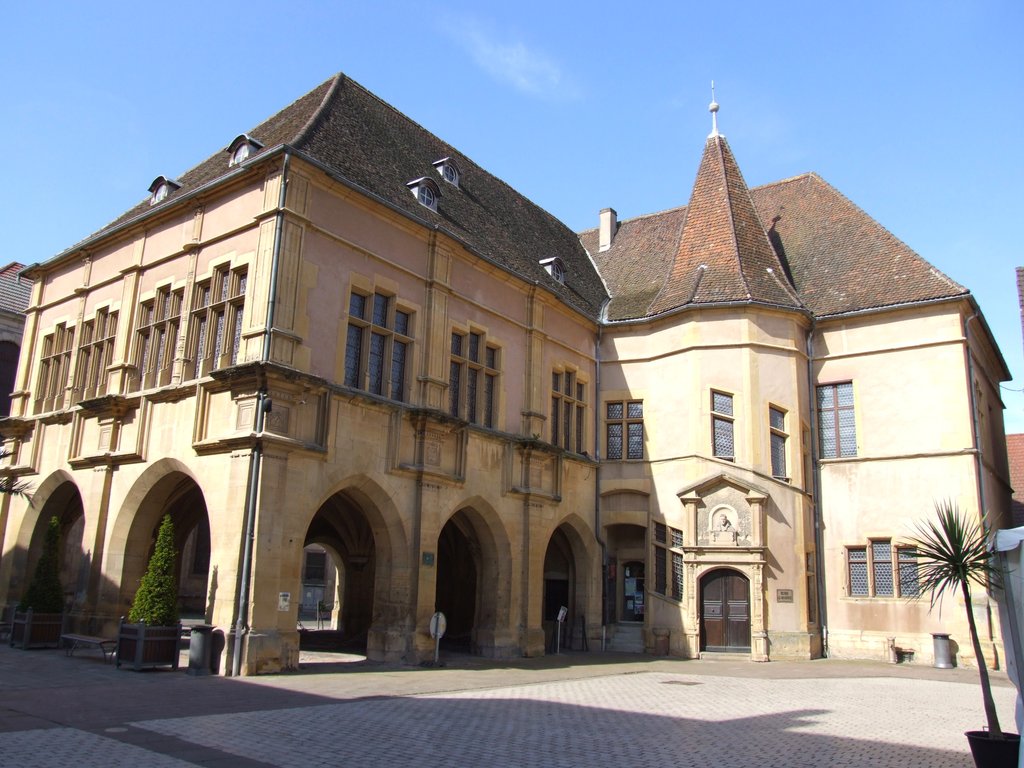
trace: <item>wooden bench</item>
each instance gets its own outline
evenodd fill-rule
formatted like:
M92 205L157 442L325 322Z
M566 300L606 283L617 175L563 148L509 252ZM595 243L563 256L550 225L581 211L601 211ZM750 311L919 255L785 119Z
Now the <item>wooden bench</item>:
M76 649L87 647L94 647L98 648L103 652L105 661L111 661L116 651L117 643L117 639L106 638L80 634L66 633L61 635L61 641L64 643L67 656L71 657Z

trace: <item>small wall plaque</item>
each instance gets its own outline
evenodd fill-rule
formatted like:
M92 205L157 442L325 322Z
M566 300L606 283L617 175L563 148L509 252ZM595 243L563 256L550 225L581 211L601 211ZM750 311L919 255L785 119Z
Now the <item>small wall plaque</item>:
M794 592L790 589L776 589L776 601L779 603L794 603Z

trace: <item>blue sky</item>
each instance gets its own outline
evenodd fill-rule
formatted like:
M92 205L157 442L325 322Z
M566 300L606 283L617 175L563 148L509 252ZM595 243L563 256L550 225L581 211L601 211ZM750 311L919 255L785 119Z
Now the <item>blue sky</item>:
M6 8L0 77L5 106L0 133L6 152L0 198L7 238L0 261L40 262L62 251L142 199L153 178L183 172L339 70L343 71L579 231L596 225L599 209L611 206L624 219L686 204L709 125L709 82L716 80L720 124L751 187L814 170L942 271L974 292L1016 379L1004 387L1008 432L1024 432L1024 355L1014 269L1024 263L1017 233L1024 173L1024 4L1017 2L797 2L765 3L622 2L301 2L52 3L44 1Z

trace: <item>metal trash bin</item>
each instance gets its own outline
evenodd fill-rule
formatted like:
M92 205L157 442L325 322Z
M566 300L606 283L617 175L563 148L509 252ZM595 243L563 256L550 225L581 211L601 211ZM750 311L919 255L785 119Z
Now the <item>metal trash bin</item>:
M933 643L934 667L942 669L949 669L954 667L951 650L950 637L949 633L932 633Z
M220 675L220 670L221 660L226 644L225 633L219 629L215 629L212 634L211 647L212 645L209 669L213 675Z
M211 671L211 663L213 632L214 628L212 625L201 624L192 626L189 644L189 659L187 671L188 675L202 676L209 675Z

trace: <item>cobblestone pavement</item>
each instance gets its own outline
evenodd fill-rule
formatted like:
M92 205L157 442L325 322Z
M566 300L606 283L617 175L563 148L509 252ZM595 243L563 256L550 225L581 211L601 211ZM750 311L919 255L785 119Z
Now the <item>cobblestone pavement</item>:
M979 727L983 718L976 672L835 661L766 664L656 660L644 657L585 654L495 664L474 658L452 658L442 670L331 662L339 657L305 657L302 673L239 679L191 677L180 672L128 673L92 658L68 658L54 651L25 652L2 648L0 658L0 761L11 766L243 766L419 766L427 763L466 766L694 766L802 768L806 766L967 768L972 764L962 731ZM996 699L1005 726L1011 726L1015 690L996 672Z

